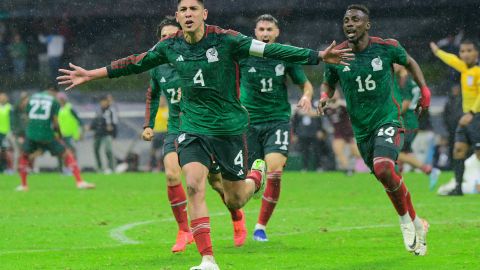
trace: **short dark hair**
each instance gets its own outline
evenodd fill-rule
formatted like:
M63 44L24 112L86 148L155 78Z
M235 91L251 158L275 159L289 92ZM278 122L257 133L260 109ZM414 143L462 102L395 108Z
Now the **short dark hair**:
M473 40L469 39L465 39L463 40L462 40L460 44L471 45L473 45L474 49L478 51L478 48L477 43Z
M202 6L206 6L204 4L204 0L197 0L197 2L199 2ZM181 2L183 0L178 0L177 7Z
M46 86L46 90L49 91L58 92L59 90L57 84L51 83L53 84L49 84Z
M266 21L274 23L278 28L279 26L279 24L277 19L270 14L264 14L259 16L258 16L255 21L255 25L256 24L261 21Z
M368 8L364 5L360 4L352 4L347 7L347 11L350 10L357 10L361 11L369 17L370 16L370 12Z
M166 26L174 26L180 29L181 29L181 27L176 20L174 16L166 16L160 23L157 27L157 31L156 34L158 38L161 38L161 33L162 29Z

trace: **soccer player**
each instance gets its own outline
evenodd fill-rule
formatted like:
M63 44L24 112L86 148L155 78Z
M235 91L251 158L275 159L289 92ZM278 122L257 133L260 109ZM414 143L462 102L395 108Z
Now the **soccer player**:
M417 169L419 169L424 173L429 176L430 182L430 189L433 190L438 180L441 171L437 168L432 168L432 166L419 161L412 153L412 144L417 134L419 124L417 115L415 113L420 97L420 89L408 73L405 67L394 63L394 68L395 72L398 76L397 84L401 93L402 99L402 113L404 122L405 130L404 143L398 158L399 162L407 163Z
M160 111L159 108L159 99L162 92L165 97L168 105L168 117L167 132L165 137L163 151L165 170L167 181L168 197L173 212L179 228L176 242L172 249L174 253L186 250L186 245L193 242L193 236L190 230L186 209L187 198L181 180L181 169L178 158L175 141L180 133L180 110L181 92L180 79L177 72L171 64L164 64L149 71L151 77L150 86L147 92L146 111L143 138L148 141L155 140L155 134L152 129L157 126L154 120ZM245 223L245 217L242 210L234 209L230 209L231 216L234 228L234 242L235 246L242 246L245 241L247 233ZM180 30L180 25L175 21L175 17L171 17L167 16L159 25L157 29L157 36L160 40L176 33ZM220 195L223 199L223 189L221 183L221 174L214 169L210 169L209 181L214 188Z
M13 113L12 106L8 101L8 97L6 93L0 92L0 172L4 172L8 174L13 173L13 155L12 146L8 139L8 137L11 131L11 122Z
M465 160L471 146L473 146L478 159L480 159L480 68L478 61L479 54L477 45L473 42L468 40L463 40L460 45L460 50L459 54L460 58L453 54L448 53L442 50L434 43L430 43L431 50L435 55L448 65L452 67L461 73L461 84L463 104L463 110L464 114L459 121L455 136L455 141L453 153L453 168L455 173L455 177L457 185L448 195L463 195L462 188L462 184L465 167Z
M240 97L242 105L246 108L249 114L250 124L247 134L248 148L249 155L248 159L250 164L257 159L264 159L267 166L267 177L266 188L262 198L262 203L257 223L254 230L253 239L260 242L268 241L266 233L266 226L272 214L279 199L280 193L282 172L287 160L291 126L290 124L291 112L286 83L287 74L301 90L304 93L297 106L308 112L312 107L311 103L313 92L313 87L300 65L289 63L285 61L254 57L254 56L240 60ZM268 44L274 44L280 33L278 20L269 14L263 14L256 19L255 34L256 39Z
M28 118L29 118L26 129L26 138L19 159L19 172L21 179L21 185L17 187L17 191L28 191L27 178L29 161L37 150L48 150L54 156L59 156L63 157L65 165L69 167L75 178L76 182L77 188L82 189L91 189L96 186L84 181L81 176L77 162L71 150L65 148L64 143L60 137L60 132L58 122L58 116L60 105L56 99L57 87L49 87L47 90L33 95L29 99L27 107Z
M428 109L430 102L430 91L426 84L422 71L416 62L396 40L372 37L368 34L371 26L368 8L362 5L350 5L347 9L343 18L343 30L347 40L336 47L339 48L352 48L356 59L348 66L325 64L324 82L321 87L322 91L322 97L319 103L319 113L323 114L323 107L335 91L335 85L340 81L346 100L348 110L358 147L362 157L376 177L383 185L399 216L405 247L409 252L413 252L417 255L425 255L427 250L426 239L428 223L416 214L408 191L402 177L396 167L396 163L403 139L403 126L400 103L401 98L398 88L394 86L393 64L397 63L406 67L420 87L421 97L419 104L422 110Z
M344 171L349 176L353 175L354 166L351 162L351 157L360 158L360 154L355 142L353 131L346 107L345 101L340 96L339 92L335 92L333 97L329 101L329 105L324 112L333 126L334 134L334 138L332 143L332 147L339 164L340 170ZM345 150L347 146L350 150L350 157L345 155Z
M352 56L349 49L333 50L334 42L324 51L317 52L312 50L277 44L266 44L243 35L238 32L204 24L208 14L202 0L178 0L176 17L183 30L174 35L164 39L147 52L112 62L110 66L89 70L70 64L71 70L59 69L64 75L58 77L59 83L67 86L67 90L90 81L106 77L113 78L144 72L162 64L172 63L181 79L182 97L181 133L177 139L179 160L186 179L189 216L191 220L191 227L198 250L202 257L202 263L190 269L219 269L214 259L210 235L210 221L205 200L205 184L209 170L215 161L220 167L226 204L229 208L238 209L245 205L254 194L260 194L264 183L265 163L262 159L255 161L247 177L245 165L247 152L245 146L245 131L248 125L248 113L242 106L238 98L239 75L238 61L251 55L270 58L303 64L317 64L321 60L328 62L345 64Z

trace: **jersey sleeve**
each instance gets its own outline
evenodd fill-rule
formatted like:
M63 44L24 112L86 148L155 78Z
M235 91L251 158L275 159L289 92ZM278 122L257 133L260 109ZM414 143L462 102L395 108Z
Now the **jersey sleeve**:
M387 39L386 42L387 46L389 46L389 50L391 58L393 63L396 63L404 66L407 65L407 57L408 55L406 51L401 44L397 41L393 39Z
M151 76L150 83L149 87L146 94L146 104L145 117L144 128L148 127L153 129L155 124L155 118L158 111L160 95L161 94L161 90L160 86L155 78L155 74L153 70L150 73Z
M54 100L52 104L52 107L51 112L52 116L58 116L60 108L61 107L58 101L56 100Z
M138 74L144 72L153 68L157 66L169 62L166 53L166 41L160 41L150 50L141 54L136 54L114 61L107 67L108 77L111 78L115 78L123 76L127 76L133 74Z
M324 77L323 82L327 84L331 89L335 89L335 87L338 81L339 81L339 77L334 66L326 63L324 73Z
M435 54L436 56L446 64L450 66L456 70L460 72L464 72L464 71L468 70L468 68L465 62L464 62L455 55L444 51L439 49Z
M270 45L238 33L235 35L231 35L230 39L233 43L235 55L239 60L249 56L262 57L279 60L282 60L291 63L307 65L315 65L319 63L318 56L318 52L310 49L302 48L276 43Z
M289 67L287 71L293 82L294 83L298 85L302 85L306 83L308 80L305 73L303 69L300 65L294 64L293 65L289 65Z

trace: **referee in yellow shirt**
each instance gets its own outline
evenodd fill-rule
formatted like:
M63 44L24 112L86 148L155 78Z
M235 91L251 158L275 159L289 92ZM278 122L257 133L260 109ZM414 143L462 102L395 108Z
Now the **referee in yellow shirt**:
M462 188L463 177L465 168L464 164L469 148L473 146L477 157L480 161L480 67L478 63L479 54L477 45L472 41L468 40L464 40L460 45L459 57L453 54L448 53L440 49L435 43L431 42L430 45L433 53L445 63L461 73L462 102L464 115L460 120L456 131L453 155L453 166L455 174L456 184L456 188L447 195L463 195Z

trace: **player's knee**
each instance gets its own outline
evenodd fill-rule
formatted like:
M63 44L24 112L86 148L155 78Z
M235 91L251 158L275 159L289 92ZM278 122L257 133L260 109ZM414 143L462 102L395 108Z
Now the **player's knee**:
M388 181L390 180L392 175L394 171L394 163L391 159L385 158L378 158L378 159L374 161L374 173L377 179L383 183L384 185L388 185Z
M225 202L226 206L230 209L236 210L241 208L243 205L243 204L237 196L229 196L225 197Z
M173 186L177 185L181 183L180 171L176 172L172 170L167 170L166 173L166 179L169 186Z

